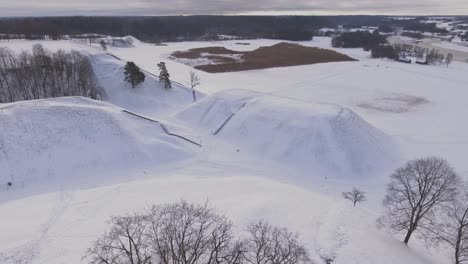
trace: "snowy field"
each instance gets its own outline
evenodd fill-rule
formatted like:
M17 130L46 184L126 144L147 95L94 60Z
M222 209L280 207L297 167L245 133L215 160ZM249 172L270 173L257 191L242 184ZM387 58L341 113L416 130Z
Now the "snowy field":
M190 89L178 84L171 91L161 87L156 77L148 74L145 83L133 90L123 80L123 61L133 61L148 73L158 74L156 63L164 60L174 81L185 85L193 68L169 59L171 52L209 46L223 46L229 49L244 51L279 43L273 40L201 42L169 43L163 46L135 42L134 48L111 48L107 51L121 60L106 54L98 48L67 41L39 41L48 49L76 49L90 55L99 81L107 93L106 103L79 98L53 99L0 105L0 211L0 263L80 263L85 250L105 229L109 217L139 210L151 205L184 199L202 203L206 201L231 218L237 228L255 220L264 219L298 232L319 264L319 255L336 255L336 264L448 263L448 252L442 249L426 249L422 241L416 239L406 248L399 237L377 228L376 222L389 173L408 159L436 155L447 159L464 178L468 177L466 158L468 143L468 103L468 63L455 62L448 66L426 66L370 59L370 54L359 49L334 49L360 61L320 64L230 73L212 74L196 71L201 79L198 97L203 99L194 105ZM368 201L355 208L341 197L341 193L357 186L367 192ZM33 41L13 41L0 44L16 51L32 48ZM317 38L302 45L331 49L330 38ZM130 114L123 109L144 115L153 121ZM7 187L6 182L13 182L13 186Z

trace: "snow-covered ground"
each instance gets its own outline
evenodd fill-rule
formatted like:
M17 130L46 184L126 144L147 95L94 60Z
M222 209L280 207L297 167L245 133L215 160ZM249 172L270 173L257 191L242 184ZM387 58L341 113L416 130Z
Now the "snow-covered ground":
M195 70L200 77L199 97L205 97L196 104L191 104L191 91L178 84L170 91L160 86L156 77L148 74L145 83L134 89L123 81L123 61L133 61L149 73L157 74L157 62L165 61L173 80L186 84L193 68L169 59L171 52L206 46L222 46L235 50L250 50L278 43L274 40L237 41L168 43L165 47L136 42L134 48L110 48L108 52L123 60L107 55L97 47L84 46L70 41L42 41L45 47L51 49L76 49L90 54L100 83L107 93L107 104L80 98L53 99L0 105L0 211L0 263L80 263L85 249L103 232L110 216L134 211L152 204L185 199L195 202L208 201L233 220L237 228L262 218L299 232L315 259L321 254L335 254L337 264L360 263L447 263L447 252L427 248L418 240L411 241L408 248L397 240L402 238L377 229L376 222L388 175L396 166L411 158L432 155L445 157L462 176L468 176L466 153L468 141L467 103L468 63L455 62L448 67L411 65L385 60L373 60L362 49L334 49L360 60L355 62L343 62L218 74L211 74ZM368 202L355 208L341 198L340 193L357 186L367 192ZM0 44L16 50L28 49L36 42L13 41ZM317 38L302 45L330 48L330 38ZM126 113L123 108L149 117L152 121ZM164 129L200 144L201 147L179 137L168 135ZM8 188L5 181L11 181L15 184Z
M468 53L468 45L464 45L447 42L443 42L434 44L436 46L441 47L445 49L448 49L460 51L467 53Z

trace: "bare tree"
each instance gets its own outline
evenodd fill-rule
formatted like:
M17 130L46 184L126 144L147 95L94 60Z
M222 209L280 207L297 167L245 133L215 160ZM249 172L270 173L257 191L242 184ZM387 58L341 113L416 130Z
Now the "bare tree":
M452 63L453 59L454 59L454 55L452 53L448 53L445 59L445 62L447 66L447 68L449 64Z
M195 102L197 101L195 87L199 86L201 83L200 84L200 79L196 73L197 72L191 71L190 72L190 82L189 84L192 90L193 100Z
M107 50L107 46L106 42L102 39L101 38L100 44L101 48L105 51Z
M355 207L357 203L360 203L366 201L365 192L362 191L356 188L353 188L353 190L349 192L343 192L342 194L343 198L344 198L351 201Z
M247 228L249 235L247 242L248 251L246 255L247 263L254 264L289 264L310 263L311 261L309 254L305 247L298 241L298 235L291 232L286 228L275 227L263 221L251 225Z
M298 235L291 232L285 228L274 227L263 221L250 225L247 230L249 235L243 240L236 239L232 230L232 223L224 216L218 214L206 204L203 206L190 204L185 201L153 207L145 214L111 218L112 229L93 244L84 258L89 259L91 264L119 264L123 263L136 264L149 264L153 263L166 264L301 264L312 263L307 250L298 240Z
M387 193L383 202L385 209L384 215L379 220L380 223L397 232L407 232L403 242L407 245L412 235L416 231L424 235L426 230L428 230L433 222L435 214L441 207L452 199L457 192L457 186L460 181L459 178L447 161L444 159L433 157L410 161L402 167L397 169L391 176L391 181L387 188Z
M131 215L133 216L113 217L110 222L112 226L110 231L97 240L91 248L87 252L87 256L83 257L89 259L89 264L120 264L124 263L133 264L151 264L151 254L149 245L145 239L145 234L147 227L147 222L144 216L138 215Z
M459 264L468 263L468 187L465 185L460 195L455 197L448 205L444 207L442 212L436 221L437 223L432 226L428 230L428 237L429 241L442 242L453 248L454 263Z
M163 206L154 206L151 211L150 216L150 227L148 235L151 240L151 245L154 251L155 259L155 263L170 264L236 264L240 263L244 252L242 242L235 242L233 238L232 225L224 216L216 214L213 209L209 208L206 204L202 206L190 204L185 201Z

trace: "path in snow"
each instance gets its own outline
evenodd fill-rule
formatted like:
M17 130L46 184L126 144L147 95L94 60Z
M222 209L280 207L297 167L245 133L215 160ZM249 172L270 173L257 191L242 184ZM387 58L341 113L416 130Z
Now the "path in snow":
M47 247L49 231L52 229L55 224L59 222L61 217L65 212L69 206L73 198L71 194L67 192L62 191L57 194L56 203L47 220L42 226L39 231L34 238L27 242L22 245L18 246L2 252L0 252L0 263L5 264L29 264L33 263L34 259L39 255L44 247Z

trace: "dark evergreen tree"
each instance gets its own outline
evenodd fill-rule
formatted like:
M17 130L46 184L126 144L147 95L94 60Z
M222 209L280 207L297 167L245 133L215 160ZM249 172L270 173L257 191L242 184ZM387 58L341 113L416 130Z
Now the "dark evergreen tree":
M164 83L165 88L172 88L171 82L170 79L170 74L169 74L166 66L164 62L160 62L158 65L159 71L160 71L159 78L160 82L163 83Z
M145 78L145 75L137 65L133 62L127 62L126 66L125 67L125 73L124 71L125 77L125 81L130 82L133 88L140 83L144 82Z

